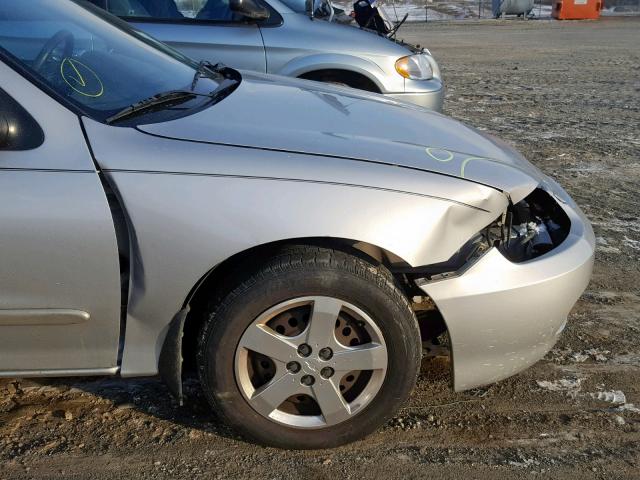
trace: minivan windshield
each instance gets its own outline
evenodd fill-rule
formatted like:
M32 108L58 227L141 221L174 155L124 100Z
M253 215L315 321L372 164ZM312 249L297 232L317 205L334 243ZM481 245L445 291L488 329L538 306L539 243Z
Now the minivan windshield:
M123 110L155 96L178 91L190 91L193 95L173 95L178 101L154 102L160 105L157 109L146 109L150 112L163 108L170 109L178 105L183 110L214 97L209 97L220 89L229 87L229 80L219 73L206 69L167 46L130 27L124 22L81 0L52 1L48 0L1 0L0 5L0 53L34 79L77 106L84 113L100 121L105 121Z

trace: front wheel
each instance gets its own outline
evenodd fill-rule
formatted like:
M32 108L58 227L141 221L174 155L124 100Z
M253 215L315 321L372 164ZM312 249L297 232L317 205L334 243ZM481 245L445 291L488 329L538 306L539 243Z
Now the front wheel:
M264 444L285 448L323 448L336 446L364 437L385 422L407 398L414 386L420 359L420 338L416 320L406 299L385 267L375 266L355 256L332 250L313 247L290 247L238 281L236 287L211 309L200 336L198 364L201 381L207 398L220 416L244 435Z

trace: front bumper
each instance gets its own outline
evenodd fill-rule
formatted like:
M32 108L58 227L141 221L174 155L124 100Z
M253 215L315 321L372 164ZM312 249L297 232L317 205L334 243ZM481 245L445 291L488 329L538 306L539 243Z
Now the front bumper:
M494 247L461 275L443 280L421 283L420 288L431 297L444 317L450 336L452 353L454 390L460 391L495 382L520 372L544 356L555 343L564 327L569 312L588 284L594 260L595 238L589 222L579 208L555 182L549 180L544 187L558 202L571 220L570 233L561 244L546 254L524 263L511 263Z
M384 93L385 96L392 99L417 105L434 111L441 112L443 108L445 92L444 86L440 80L435 78L427 81L419 81L405 80L405 93Z

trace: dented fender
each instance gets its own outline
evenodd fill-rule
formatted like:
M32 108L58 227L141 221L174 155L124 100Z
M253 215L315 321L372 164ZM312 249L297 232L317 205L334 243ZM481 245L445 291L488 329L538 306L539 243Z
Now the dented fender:
M132 231L131 285L121 372L123 376L157 374L160 353L173 317L183 306L191 290L210 270L235 254L272 242L309 238L336 238L368 243L390 252L410 266L426 265L447 260L476 233L497 218L509 204L506 196L495 189L449 176L364 161L180 141L146 134L134 129L111 127L85 120L95 156L109 182L117 188Z

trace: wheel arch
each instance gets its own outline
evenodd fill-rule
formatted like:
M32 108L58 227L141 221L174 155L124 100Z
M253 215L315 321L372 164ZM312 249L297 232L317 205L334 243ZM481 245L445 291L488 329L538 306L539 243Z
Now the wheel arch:
M409 267L408 263L397 255L381 247L369 243L351 239L328 237L310 237L289 239L258 245L232 255L212 268L196 282L187 296L180 310L169 324L158 361L159 373L173 395L182 403L182 383L183 361L188 368L194 365L196 351L197 337L204 318L204 313L209 302L217 295L222 296L225 292L224 280L232 275L235 270L249 263L253 263L267 258L283 247L296 245L319 246L333 249L358 256L374 264L381 264L389 268L396 267Z
M334 249L353 255L358 256L374 264L381 264L389 268L394 267L407 267L408 263L393 253L378 246L365 242L345 238L323 237L310 237L281 240L256 246L237 253L221 262L208 271L194 286L185 301L181 309L189 311L185 320L185 332L191 334L190 330L194 328L194 322L198 322L198 315L202 307L206 307L211 295L217 292L224 293L224 279L229 277L235 269L249 262L253 263L267 258L283 247L297 245L316 246Z
M282 67L276 74L293 77L306 78L305 76L314 72L328 71L330 70L334 71L349 72L358 76L365 78L375 86L378 92L382 93L396 90L400 91L404 91L404 79L399 76L396 80L400 83L395 87L399 87L402 83L402 88L394 88L390 83L387 73L378 65L367 59L343 54L327 53L329 54L322 54L297 57Z
M302 74L298 78L324 82L331 82L327 79L334 79L338 82L343 83L352 88L355 88L374 93L380 93L382 92L378 84L368 76L360 72L342 68L325 68L321 69L313 70Z

